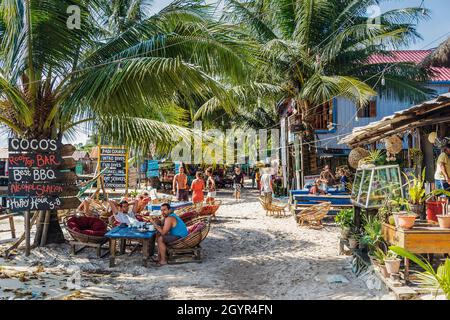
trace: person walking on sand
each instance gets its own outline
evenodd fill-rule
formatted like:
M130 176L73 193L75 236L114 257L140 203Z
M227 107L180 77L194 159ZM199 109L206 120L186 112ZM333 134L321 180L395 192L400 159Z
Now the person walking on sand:
M256 170L255 176L256 184L258 191L259 195L261 195L261 173L259 168L257 169Z
M266 167L263 172L262 176L261 177L261 191L266 203L270 203L272 201L273 185L272 180L272 176L270 173L270 168Z
M241 194L242 188L244 184L244 175L239 167L236 167L232 178L233 182L234 190L235 200L238 201L241 199Z
M196 179L194 179L191 185L192 197L192 201L194 204L198 204L203 202L204 200L204 194L203 192L205 188L205 183L202 177L202 173L197 171L196 175Z
M213 203L216 196L216 189L215 182L213 178L213 167L212 169L211 167L206 170L207 181L206 179L206 190L208 191L206 201L208 203Z
M178 201L189 201L188 184L188 179L186 174L185 173L185 169L183 166L179 166L179 173L174 176L173 183L173 192L176 196Z

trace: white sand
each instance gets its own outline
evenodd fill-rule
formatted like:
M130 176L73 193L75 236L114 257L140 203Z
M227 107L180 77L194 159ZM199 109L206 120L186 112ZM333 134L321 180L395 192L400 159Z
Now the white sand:
M34 298L57 299L65 298L86 299L108 298L113 299L384 299L393 298L384 290L369 290L364 280L358 278L351 272L350 257L337 255L338 229L333 225L327 225L323 230L315 230L297 226L292 216L281 218L267 217L257 201L255 192L246 191L245 200L236 204L227 194L224 203L218 212L219 221L213 224L211 232L203 243L204 262L175 265L157 268L152 265L148 268L141 266L141 253L117 257L117 267L109 269L109 258L97 259L94 249L87 249L76 256L69 256L69 245L50 246L33 250L29 258L24 257L21 250L8 261L0 257L0 299ZM69 270L72 266L81 268L80 290L68 288L67 280L73 272ZM329 281L332 275L344 276L344 283L333 283ZM2 222L0 229L5 229L7 222ZM19 228L24 221L17 219ZM20 272L25 272L20 282ZM6 238L7 234L2 233L1 237ZM6 249L4 244L0 249Z

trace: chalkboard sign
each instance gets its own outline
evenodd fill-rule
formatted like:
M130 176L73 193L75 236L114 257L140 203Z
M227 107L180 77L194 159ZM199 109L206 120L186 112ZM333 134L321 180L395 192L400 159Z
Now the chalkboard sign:
M126 189L128 184L128 167L127 163L128 159L128 153L127 148L117 147L104 146L100 146L99 163L100 170L107 169L104 173L104 180L106 188L122 188Z
M47 139L25 139L11 138L8 143L9 147L8 170L8 204L9 208L12 212L34 210L51 210L62 209L62 205L64 201L61 197L76 194L77 191L75 186L69 186L76 181L76 175L66 169L71 167L73 159L69 158L63 158L61 152L69 151L73 153L73 146L68 145L64 146L55 140ZM62 171L61 168L67 168Z

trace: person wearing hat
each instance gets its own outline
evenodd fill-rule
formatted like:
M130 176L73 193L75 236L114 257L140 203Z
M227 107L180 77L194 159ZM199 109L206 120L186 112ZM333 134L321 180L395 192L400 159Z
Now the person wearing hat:
M436 167L435 178L436 189L438 189L450 191L450 144L446 144L442 149L442 151L438 158Z

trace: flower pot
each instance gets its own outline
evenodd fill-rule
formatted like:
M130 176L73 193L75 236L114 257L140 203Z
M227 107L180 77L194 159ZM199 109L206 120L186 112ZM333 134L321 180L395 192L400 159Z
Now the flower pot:
M442 214L442 205L446 203L446 201L427 201L426 204L426 212L427 220L430 221L438 222L438 220L437 216Z
M340 234L342 239L348 239L350 235L350 228L343 228L342 227L341 232Z
M391 274L397 274L399 273L400 265L401 260L397 258L395 259L389 260L385 260L385 267L388 273Z
M414 225L416 218L416 216L414 215L399 215L398 218L398 227L402 228L403 229L411 229Z
M421 220L425 220L426 216L425 215L425 208L424 204L410 204L411 211L419 217L420 217Z
M356 249L358 246L358 240L353 238L350 238L349 241L349 245L350 249Z
M440 228L449 229L450 229L450 215L437 215L437 217Z
M390 277L389 276L389 274L385 265L379 265L379 268L380 272L384 278Z

